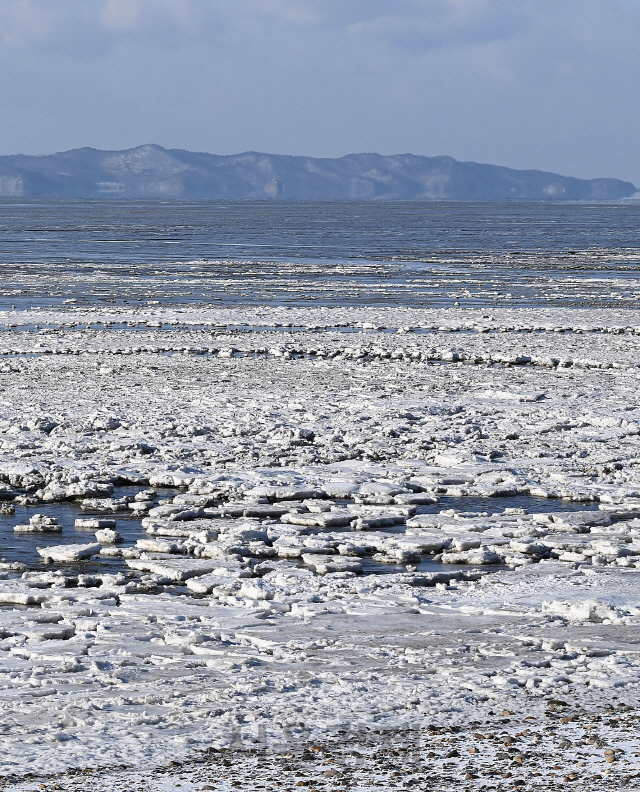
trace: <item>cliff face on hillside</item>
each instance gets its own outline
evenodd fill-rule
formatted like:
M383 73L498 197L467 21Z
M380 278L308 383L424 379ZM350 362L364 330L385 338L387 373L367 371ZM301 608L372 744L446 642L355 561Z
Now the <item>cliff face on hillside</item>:
M582 180L534 170L524 171L491 165L457 161L450 157L427 157L408 154L388 156L373 154L353 154L337 159L265 154L253 152L224 156L146 145L124 151L107 151L85 148L44 156L17 155L0 157L0 197L105 198L262 199L447 199L470 200L592 200L625 198L637 191L633 184L615 179Z

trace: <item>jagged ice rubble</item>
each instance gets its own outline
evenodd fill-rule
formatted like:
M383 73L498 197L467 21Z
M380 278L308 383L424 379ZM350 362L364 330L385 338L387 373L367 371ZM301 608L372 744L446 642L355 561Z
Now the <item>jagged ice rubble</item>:
M636 311L620 309L193 308L68 306L58 309L0 312L0 527L3 539L0 578L0 766L3 777L23 789L26 775L46 776L76 768L151 768L221 751L270 749L290 757L299 749L326 758L314 787L368 786L360 764L332 774L329 745L358 745L373 758L384 735L411 735L430 771L448 789L475 789L494 782L548 789L566 777L576 788L603 789L630 782L640 771L636 726L640 675L640 324ZM379 776L386 789L402 788L402 777ZM247 778L256 772L249 752Z

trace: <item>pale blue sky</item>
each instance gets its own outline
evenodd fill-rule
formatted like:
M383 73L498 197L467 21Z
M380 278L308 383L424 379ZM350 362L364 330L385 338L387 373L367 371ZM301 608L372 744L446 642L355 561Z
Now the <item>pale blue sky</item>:
M83 146L119 149L147 143L223 154L249 150L337 157L352 152L439 154L521 168L539 168L582 177L614 176L640 183L640 47L640 0L0 0L0 154L53 152Z

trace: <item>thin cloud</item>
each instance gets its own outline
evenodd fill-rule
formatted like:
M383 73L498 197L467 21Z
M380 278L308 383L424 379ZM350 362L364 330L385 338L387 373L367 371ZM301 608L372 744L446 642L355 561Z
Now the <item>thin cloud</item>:
M420 46L435 47L470 41L489 41L511 36L526 29L528 23L527 2L515 3L510 0L395 0L394 4L386 0L256 0L253 5L255 11L261 15L289 21L302 27L321 27L342 31L352 37L382 39L398 45L411 47Z
M411 52L452 46L489 43L525 35L546 20L555 22L554 37L559 33L570 40L601 33L640 21L640 7L625 0L565 0L560 4L553 0L393 0L290 0L162 0L0 0L0 47L12 50L54 50L72 57L99 57L118 44L136 41L146 47L178 47L185 44L220 40L226 35L234 45L255 37L284 36L307 36L312 47L315 34L330 35L336 46L348 47L356 41L373 46L382 42Z
M236 35L275 23L298 31L323 29L351 37L383 39L402 46L442 46L456 42L490 40L511 35L526 24L526 15L522 10L528 3L516 4L508 0L396 0L392 5L386 0L237 0L232 4L217 0L66 0L0 0L0 41L5 48L53 48L74 55L93 49L98 55L121 40L140 39L149 44L171 42L215 36L228 29Z
M201 0L90 0L0 0L0 47L11 50L27 50L56 51L74 57L99 57L119 43L135 39L146 45L172 46L190 38L219 33L224 22L217 10L218 3L206 3Z

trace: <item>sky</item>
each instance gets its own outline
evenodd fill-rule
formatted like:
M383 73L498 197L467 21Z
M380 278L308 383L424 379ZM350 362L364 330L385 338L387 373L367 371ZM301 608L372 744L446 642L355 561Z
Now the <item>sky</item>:
M0 154L44 154L85 146L117 150L148 143L223 155L249 150L336 158L351 152L406 153L440 155L519 168L536 168L584 178L617 177L640 184L640 0L0 0Z

